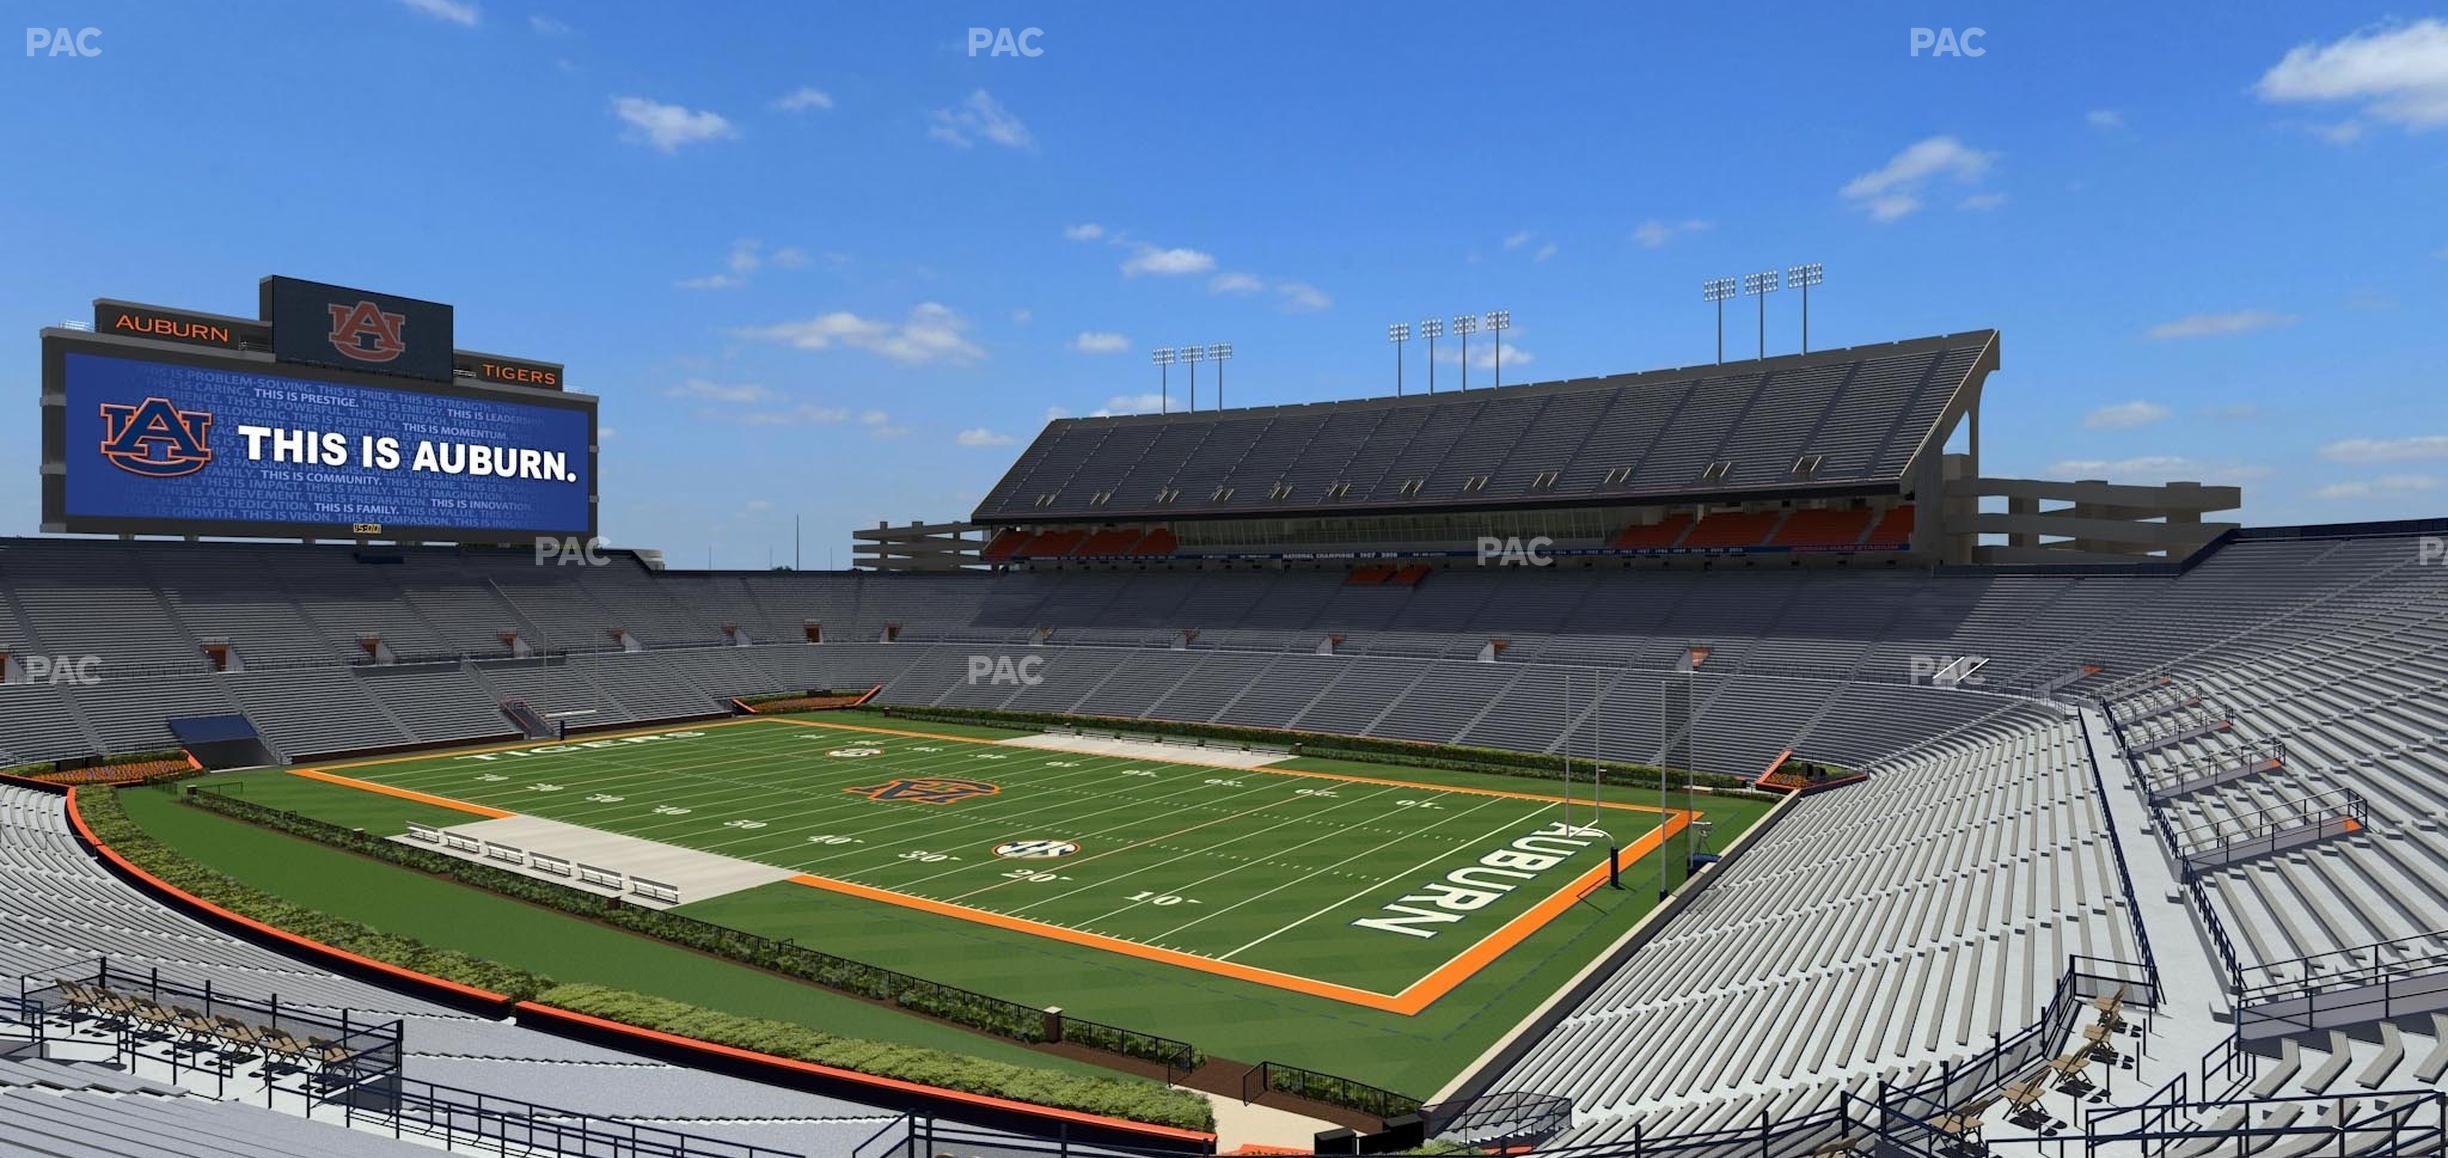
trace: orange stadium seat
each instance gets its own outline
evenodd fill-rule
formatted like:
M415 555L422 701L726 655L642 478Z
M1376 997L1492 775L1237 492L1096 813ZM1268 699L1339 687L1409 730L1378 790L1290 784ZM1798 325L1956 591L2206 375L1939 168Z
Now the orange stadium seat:
M1349 572L1345 581L1346 585L1374 585L1384 583L1394 576L1395 570L1392 566L1372 564L1354 568Z
M1105 528L1087 536L1073 553L1080 556L1094 557L1123 555L1131 553L1131 548L1147 534L1143 528Z
M1824 510L1797 510L1792 512L1770 541L1771 545L1818 547L1851 546L1859 542L1872 521L1872 512L1867 508Z
M1178 546L1177 537L1170 529L1159 528L1151 531L1128 552L1135 556L1167 556L1174 553Z
M981 553L981 558L988 561L997 561L1010 558L1022 544L1032 537L1030 533L1014 529L1006 529L998 532Z
M1904 504L1889 511L1869 532L1863 541L1868 546L1900 549L1909 545L1914 527L1914 505Z
M1783 517L1783 512L1770 511L1755 513L1728 513L1709 516L1694 526L1681 545L1687 547L1714 547L1731 548L1761 545Z
M1692 524L1691 516L1677 513L1651 525L1636 525L1625 528L1612 540L1611 545L1620 549L1664 548L1676 545Z
M1025 554L1043 558L1060 557L1072 554L1088 536L1087 532L1079 530L1043 532L1025 546Z

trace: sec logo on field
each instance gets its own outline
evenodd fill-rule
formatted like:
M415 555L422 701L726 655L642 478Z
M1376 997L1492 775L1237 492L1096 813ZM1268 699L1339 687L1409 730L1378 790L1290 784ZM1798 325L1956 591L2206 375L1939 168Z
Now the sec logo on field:
M1076 842L1065 840L1036 839L1007 842L994 847L993 852L995 856L1010 859L1049 859L1072 855L1081 850Z

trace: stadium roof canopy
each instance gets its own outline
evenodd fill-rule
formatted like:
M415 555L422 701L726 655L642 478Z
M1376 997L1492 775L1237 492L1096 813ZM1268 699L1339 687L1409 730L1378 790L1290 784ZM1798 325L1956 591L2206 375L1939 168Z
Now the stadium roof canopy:
M1060 419L1046 427L981 503L973 519L984 524L1100 522L1464 510L1506 507L1738 501L1760 497L1896 493L1916 466L1935 456L1997 362L1997 331L1977 331L1753 361L1458 392L1191 413Z

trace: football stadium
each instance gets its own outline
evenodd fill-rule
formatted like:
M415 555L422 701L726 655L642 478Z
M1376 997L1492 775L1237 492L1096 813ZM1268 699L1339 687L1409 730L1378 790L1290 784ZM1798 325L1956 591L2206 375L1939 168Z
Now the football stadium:
M869 529L851 571L693 570L595 538L595 398L563 390L560 364L450 349L450 306L274 276L253 319L99 298L91 324L43 330L44 535L0 540L0 747L6 750L6 1070L12 1128L239 1139L248 1154L421 1143L531 1154L1201 1153L1227 1149L1787 1156L2008 1150L2377 1155L2439 1148L2448 1053L2448 840L2441 836L2448 522L2239 527L2236 487L1993 477L1980 467L1981 403L2007 361L1997 330L1599 377L1332 402L1050 420L966 520Z
M484 0L221 6L95 0L44 13L0 72L0 116L28 179L0 183L0 360L19 372L0 469L0 1158L1128 1158L1386 1154L1483 1158L2418 1158L2448 1154L2448 427L2439 149L2448 120L2448 21L2302 5L1762 6L1725 14L1634 6L1054 5L1028 18L916 5L661 5Z

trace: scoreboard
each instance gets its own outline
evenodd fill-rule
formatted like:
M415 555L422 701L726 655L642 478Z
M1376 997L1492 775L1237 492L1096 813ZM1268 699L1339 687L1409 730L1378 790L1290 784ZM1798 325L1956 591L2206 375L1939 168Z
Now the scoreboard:
M593 538L596 532L596 398L562 390L559 365L451 350L449 307L287 279L266 279L264 319L254 321L98 302L95 331L46 330L43 335L43 527L58 532L507 542L528 537Z

